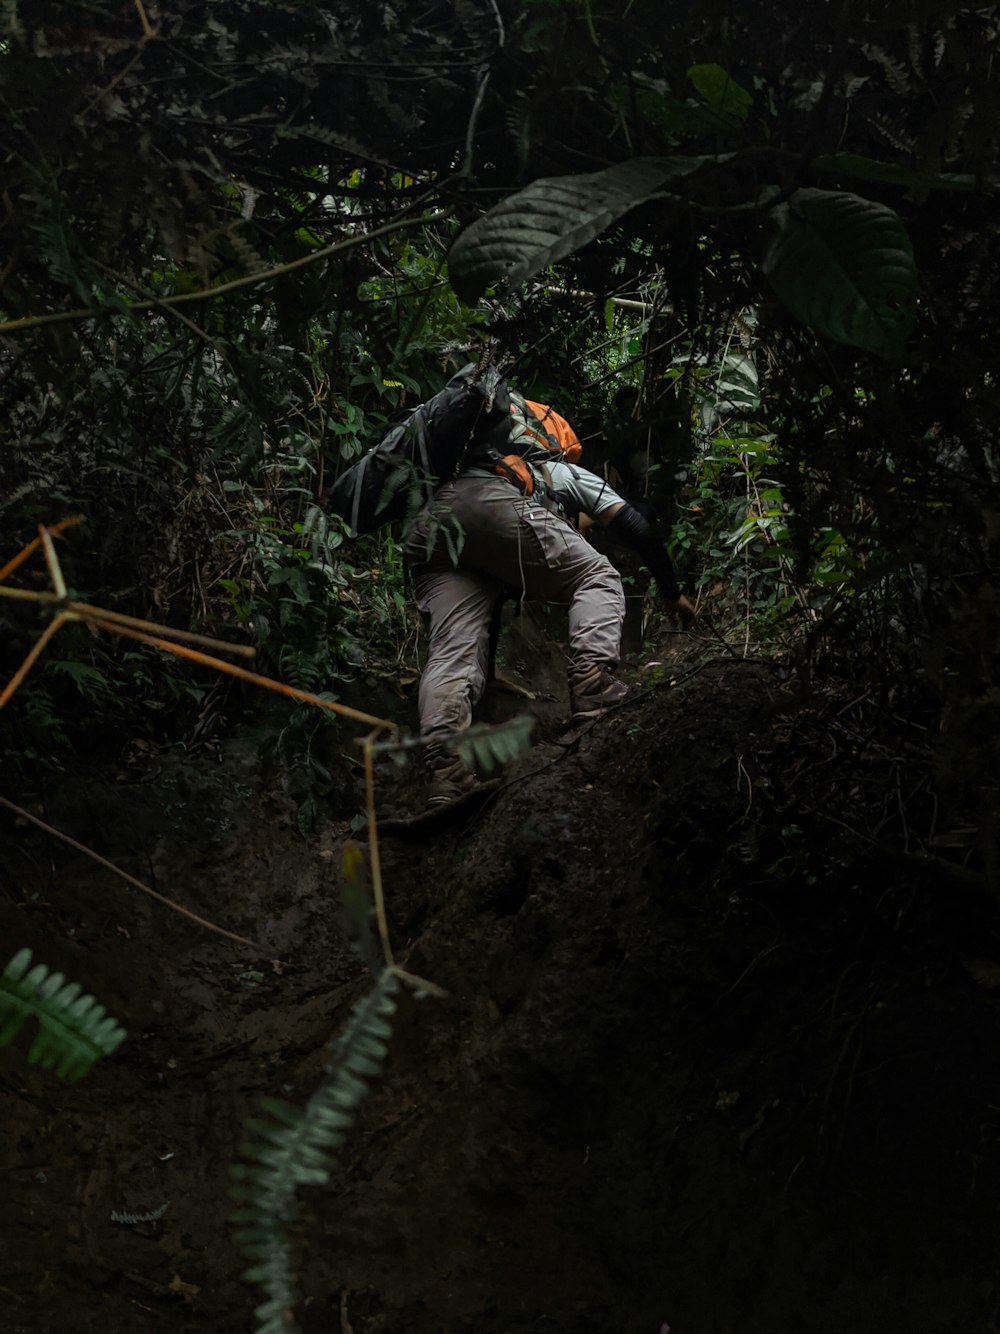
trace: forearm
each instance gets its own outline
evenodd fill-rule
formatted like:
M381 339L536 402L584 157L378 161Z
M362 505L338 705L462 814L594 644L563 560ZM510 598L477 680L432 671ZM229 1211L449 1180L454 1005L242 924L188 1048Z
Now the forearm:
M657 582L661 595L669 602L677 601L680 591L672 562L664 544L648 521L632 506L626 502L609 513L610 517L606 520L598 519L612 540L635 551Z

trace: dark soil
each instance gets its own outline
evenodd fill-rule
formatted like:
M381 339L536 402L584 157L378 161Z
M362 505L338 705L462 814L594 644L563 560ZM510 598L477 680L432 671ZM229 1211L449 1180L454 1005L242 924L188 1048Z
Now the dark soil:
M909 719L833 686L801 702L773 665L718 656L687 677L679 660L645 675L662 679L604 720L567 738L557 689L535 702L541 738L490 803L424 838L383 838L381 848L393 943L400 963L447 990L447 1000L405 998L396 1017L389 1058L330 1187L306 1192L299 1317L305 1334L557 1331L574 1334L984 1334L998 1328L999 951L997 909L970 870L941 860L917 830L930 828L929 760ZM340 927L341 846L362 803L360 771L346 729L340 736L342 788L317 834L304 838L249 729L214 751L167 751L51 788L33 810L187 907L259 943L252 950L197 927L36 830L2 817L0 916L8 956L24 944L91 990L130 1030L127 1043L73 1088L25 1063L23 1039L1 1052L4 1331L250 1331L256 1301L231 1235L228 1166L239 1158L243 1121L262 1094L304 1103L321 1076L328 1042L368 982ZM379 770L379 811L397 817L420 807L420 774L385 763ZM112 1221L112 1212L152 1213L167 1203L160 1220L130 1226Z

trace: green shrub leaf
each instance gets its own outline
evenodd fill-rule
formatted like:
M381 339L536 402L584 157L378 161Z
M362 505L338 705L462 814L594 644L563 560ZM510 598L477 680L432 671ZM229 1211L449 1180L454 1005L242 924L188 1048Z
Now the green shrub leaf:
M689 69L688 76L701 98L704 106L717 120L720 128L732 128L746 119L753 102L753 96L734 81L727 71L717 64L700 64Z
M850 178L900 186L915 191L942 190L971 192L987 181L980 181L973 173L946 173L918 171L897 163L889 163L851 152L841 151L816 157L811 164L812 169L843 178Z
M449 255L449 273L452 286L461 299L472 304L490 284L506 277L511 288L584 246L631 209L646 200L670 180L684 177L723 158L693 156L636 158L590 174L542 178L504 200L471 225L458 238Z
M851 193L801 189L773 211L771 232L763 260L763 270L786 306L810 329L846 344L867 350L890 361L900 358L916 312L917 274L911 243L900 218L889 208Z

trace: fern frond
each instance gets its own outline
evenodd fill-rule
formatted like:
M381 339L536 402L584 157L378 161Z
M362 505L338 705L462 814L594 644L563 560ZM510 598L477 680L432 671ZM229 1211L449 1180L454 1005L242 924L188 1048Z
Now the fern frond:
M268 263L251 244L237 225L227 230L227 236L237 259L247 274L262 272L269 267Z
M913 86L911 77L904 65L881 48L873 44L862 44L861 50L868 59L882 68L888 83L893 92L902 97L906 97L912 92Z
M946 157L955 158L960 154L966 128L976 115L976 109L970 101L959 101L950 108L948 119L947 139L945 151Z
M726 352L719 367L714 387L714 412L717 420L735 415L747 416L756 411L760 403L759 379L753 356L741 347Z
M78 240L68 215L65 203L55 183L39 181L39 191L24 196L32 206L28 227L36 239L39 258L55 282L71 289L79 299L89 305L94 301L95 276Z
M297 1247L294 1229L298 1212L296 1193L300 1186L326 1184L333 1168L335 1151L342 1145L368 1088L368 1080L379 1074L386 1055L399 980L391 969L383 972L374 990L358 1001L333 1049L324 1078L302 1110L278 1099L263 1099L260 1106L265 1118L248 1118L244 1125L250 1137L240 1151L250 1162L233 1166L231 1195L240 1206L230 1217L238 1226L234 1236L252 1265L244 1276L261 1287L267 1300L256 1308L257 1334L289 1334L295 1327L292 1311L296 1298L294 1264Z
M462 29L473 44L473 50L469 52L470 62L473 55L488 56L495 54L498 47L498 43L502 41L499 12L495 11L491 13L488 8L472 0L455 0L455 14Z
M139 1213L135 1213L125 1210L119 1211L111 1210L111 1221L122 1225L134 1225L155 1222L164 1216L169 1207L169 1200L155 1210Z
M304 127L304 133L310 139L336 148L350 156L389 165L376 148L367 146L352 136L318 124L313 120ZM279 129L278 138L286 137Z
M530 739L534 721L530 715L522 714L498 726L476 725L463 732L454 747L468 768L480 767L487 774L500 765L507 763L519 756L530 748Z
M879 133L896 149L902 153L912 153L915 147L915 139L910 135L887 124L883 117L872 116L867 118L870 125Z
M0 502L0 513L2 513L16 504L27 496L32 494L36 489L36 482L30 481L17 488L7 493Z
M933 49L934 53L933 59L935 71L940 67L947 45L947 38L943 30L935 32L933 41L934 43Z
M31 968L31 950L23 949L12 958L0 976L0 1046L6 1045L15 1037L30 1016L38 1019L39 1031L28 1054L28 1061L53 1069L70 1084L87 1073L101 1056L113 1053L126 1037L126 1032L92 996L83 994L80 984L66 981L63 973L51 973L44 963Z
M923 49L924 35L922 30L917 24L909 24L906 29L910 62L911 67L918 78L923 79L924 75L923 62Z

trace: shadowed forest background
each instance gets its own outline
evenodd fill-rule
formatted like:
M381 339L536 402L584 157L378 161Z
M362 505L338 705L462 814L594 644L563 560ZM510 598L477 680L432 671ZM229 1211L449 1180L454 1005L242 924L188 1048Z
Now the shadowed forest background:
M928 2L682 5L672 0L447 0L443 3L8 3L0 23L0 687L0 861L3 1227L0 1284L11 1330L591 1331L602 1334L859 1334L1000 1329L997 1077L1000 857L997 376L998 21L993 8ZM492 338L514 385L572 420L589 464L653 508L702 623L688 636L666 622L644 572L626 561L628 704L569 737L558 615L507 615L500 665L523 693L486 699L476 753L505 780L488 806L427 833L406 824L423 792L413 693L422 647L395 526L353 541L326 501L336 478ZM317 707L144 642L151 624L188 635L182 642L365 718ZM52 635L24 678L14 675L47 628Z

